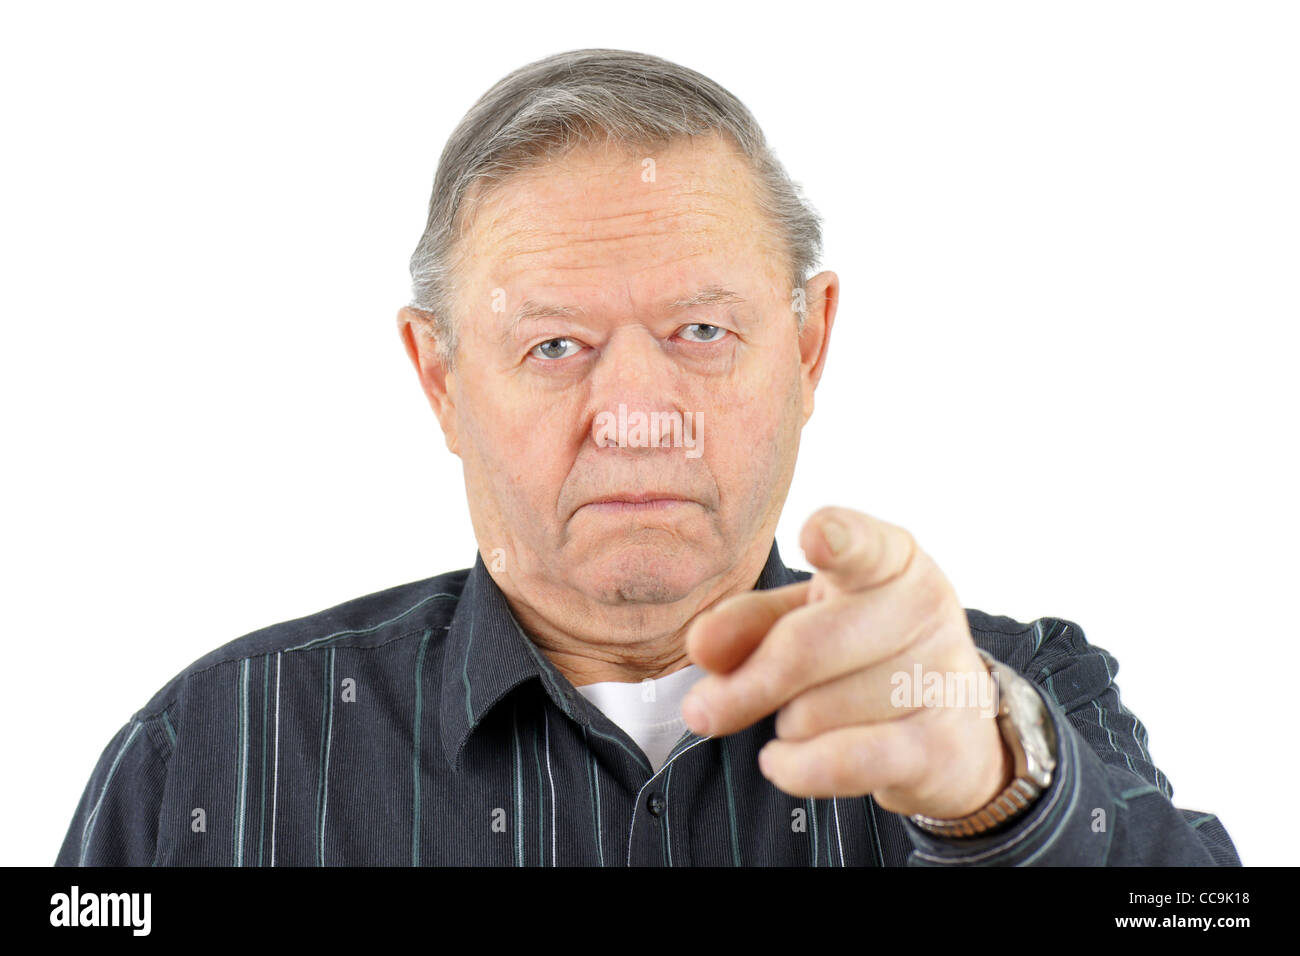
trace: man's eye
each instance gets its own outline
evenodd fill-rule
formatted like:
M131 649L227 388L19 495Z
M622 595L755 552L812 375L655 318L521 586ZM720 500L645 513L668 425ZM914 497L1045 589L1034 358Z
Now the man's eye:
M726 330L717 326L700 323L685 326L682 332L693 332L687 337L688 341L705 342L717 341L726 334Z
M580 347L572 340L565 338L556 338L539 344L531 350L531 354L546 360L561 359L573 354Z

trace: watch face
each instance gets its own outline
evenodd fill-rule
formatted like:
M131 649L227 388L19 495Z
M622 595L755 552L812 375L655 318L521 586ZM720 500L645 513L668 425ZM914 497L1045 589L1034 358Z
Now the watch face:
M1013 722L1018 732L1027 763L1027 772L1037 785L1044 788L1050 783L1051 773L1055 766L1055 735L1049 714L1039 694L1026 680L1012 680L1006 691L1009 697Z
M1041 702L1035 690L1023 679L1009 682L1009 686L1005 690L1013 712L1018 716L1031 714L1037 710L1041 710Z
M1017 777L1044 789L1049 785L1056 762L1057 744L1051 716L1043 699L1033 685L1013 668L982 649L977 649L994 678L999 694L998 723L1004 737L1016 758Z

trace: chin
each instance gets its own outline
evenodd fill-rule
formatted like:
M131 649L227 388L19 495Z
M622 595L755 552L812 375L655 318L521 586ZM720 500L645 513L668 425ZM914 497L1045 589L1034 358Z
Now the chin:
M611 604L633 603L650 604L664 604L676 602L688 596L702 580L715 574L716 550L709 553L700 547L686 545L679 541L648 541L640 543L626 543L596 552L577 569L583 580L575 582L579 590L587 591L600 601Z

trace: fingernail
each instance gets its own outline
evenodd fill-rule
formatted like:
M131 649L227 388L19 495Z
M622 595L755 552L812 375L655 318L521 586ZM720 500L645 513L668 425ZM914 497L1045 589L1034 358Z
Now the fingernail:
M845 525L834 519L826 519L822 525L823 535L832 553L837 556L844 551L849 543L849 532Z
M688 695L682 703L682 714L686 724L691 731L701 736L709 736L710 719L707 710L697 696Z

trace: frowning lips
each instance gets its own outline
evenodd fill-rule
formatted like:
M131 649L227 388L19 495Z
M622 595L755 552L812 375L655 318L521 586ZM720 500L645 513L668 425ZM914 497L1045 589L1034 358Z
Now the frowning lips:
M616 513L621 512L637 512L667 510L685 505L697 503L694 499L677 492L669 491L646 491L642 492L616 492L598 496L587 501L577 509L588 508L593 510Z

